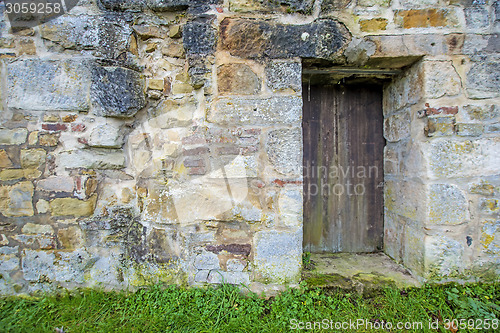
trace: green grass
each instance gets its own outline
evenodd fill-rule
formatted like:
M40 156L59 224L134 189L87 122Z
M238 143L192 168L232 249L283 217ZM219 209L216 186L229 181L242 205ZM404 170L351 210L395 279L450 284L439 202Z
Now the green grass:
M304 287L287 291L274 298L266 300L252 294L245 296L235 287L224 285L218 288L198 289L185 289L172 286L154 286L131 293L86 290L55 296L46 296L35 298L18 297L0 298L0 332L56 332L55 328L63 328L65 332L289 332L292 320L313 322L327 319L336 322L346 322L364 319L372 323L391 322L422 322L425 329L431 321L440 320L441 331L445 332L442 323L448 319L473 319L500 318L499 298L500 294L500 284L483 284L459 285L451 284L402 290L386 289L369 298L334 290L323 290ZM371 331L363 326L358 330L345 329L336 331L347 332L351 331L364 332ZM397 332L402 331L395 329L385 331ZM429 329L423 331L437 332ZM467 329L459 332L471 331Z

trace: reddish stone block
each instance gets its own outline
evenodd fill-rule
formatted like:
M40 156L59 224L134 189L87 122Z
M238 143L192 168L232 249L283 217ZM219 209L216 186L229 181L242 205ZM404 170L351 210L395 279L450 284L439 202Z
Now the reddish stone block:
M209 149L208 147L199 147L197 148L184 150L183 153L184 156L196 156L204 154L208 154L210 150Z
M448 11L443 9L413 9L411 10L401 10L396 12L395 17L396 21L402 21L402 27L406 29L413 28L421 28L432 27L447 26L447 20L446 18Z
M458 112L458 106L446 107L431 108L427 102L426 105L426 114L427 116L436 115L456 115Z
M65 131L67 130L67 126L66 124L56 123L50 123L46 124L42 124L42 128L43 130L52 131Z
M202 159L198 159L188 158L184 160L184 166L188 168L201 167L205 167L205 161Z
M79 124L72 124L71 127L72 131L75 132L84 132L86 129L86 125L82 123L77 123Z

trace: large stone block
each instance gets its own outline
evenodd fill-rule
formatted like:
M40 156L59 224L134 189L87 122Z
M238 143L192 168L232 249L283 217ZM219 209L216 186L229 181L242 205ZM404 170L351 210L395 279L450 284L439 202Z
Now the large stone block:
M303 223L303 192L301 187L299 188L286 187L281 190L278 199L278 207L279 211L280 221L284 225L291 228L301 227Z
M0 249L0 274L7 274L18 269L19 269L19 265L20 261L18 257L18 246L12 247L2 246Z
M424 88L425 96L429 98L438 98L444 96L454 96L460 93L461 85L461 79L450 61L426 61L423 65L423 70L425 74Z
M143 76L138 72L128 69L120 67L105 67L95 66L92 71L92 83L91 96L94 106L94 111L96 115L110 117L126 118L134 116L145 104L145 81Z
M384 203L385 207L389 212L400 215L412 220L422 221L426 219L426 199L427 195L425 185L414 181L400 181L386 179L384 190Z
M36 189L39 190L51 192L72 192L74 189L74 182L73 178L64 176L54 176L45 179L39 180L36 185Z
M116 125L110 124L103 124L95 127L92 131L89 138L88 142L89 146L93 147L108 148L121 148L123 144L123 134L121 131L121 127Z
M218 80L217 85L220 94L225 95L229 94L244 95L252 95L260 93L261 85L260 80L256 74L251 69L248 65L242 64L227 64L219 67L217 73Z
M464 239L464 244L449 236L438 234L437 235L425 236L425 275L432 279L437 279L458 276L464 271L464 252L465 236Z
M481 29L486 28L490 25L489 18L489 12L487 8L476 6L473 7L469 7L464 9L465 18L466 20L467 28L472 29Z
M125 167L125 158L123 150L94 149L90 149L88 150L82 150L66 151L59 154L59 166L70 169L75 168L98 169L120 169Z
M22 149L20 153L20 160L22 168L29 169L34 169L39 168L39 167L44 165L45 163L47 152L43 149Z
M25 128L18 128L14 129L0 129L0 145L17 145L25 143L28 135L28 130Z
M7 83L8 91L7 104L9 108L32 110L85 111L90 108L90 102L88 97L88 93L90 89L91 81L89 68L90 62L86 60L51 60L28 59L11 62L7 67Z
M32 216L34 213L32 200L34 189L32 182L24 181L11 186L0 186L0 213L7 217Z
M223 49L229 51L231 55L246 58L259 58L263 57L278 58L286 58L301 57L310 58L333 59L338 56L337 52L346 45L350 38L349 32L335 20L320 20L304 25L295 25L275 24L264 21L225 18L221 23L220 34Z
M76 17L67 15L64 15L55 19L40 26L40 34L43 39L49 40L67 49L82 50L96 50L99 52L95 55L100 55L114 59L119 55L127 50L129 40L132 30L123 17L116 15L97 16L81 15Z
M76 198L57 198L53 200L49 203L51 214L53 216L73 216L77 217L88 216L92 215L94 211L96 203L96 196L92 196L89 200L80 200Z
M429 212L427 223L439 225L455 225L464 223L467 218L468 205L468 201L467 201L463 191L455 185L443 184L431 184L429 190L429 202L428 206Z
M302 229L295 232L275 231L260 231L255 234L254 239L254 266L257 279L267 283L295 283L299 281L300 277L302 261Z
M450 178L482 176L493 175L500 173L500 154L497 153L500 151L500 138L483 138L485 139L458 141L460 140L452 140L432 141L426 144L424 151L426 158L429 162L429 175L433 180L442 177Z
M405 110L387 118L384 121L384 136L388 142L397 142L406 138L410 136L410 125L411 119L409 110Z
M277 172L289 176L298 176L302 174L302 132L300 128L293 128L291 129L282 129L274 130L268 133L266 145L266 150L269 160Z
M260 99L251 97L246 98L242 97L226 98L221 98L215 105L214 109L209 111L208 118L209 122L227 125L250 125L254 126L270 124L300 124L302 113L302 99L297 96L284 96L282 97L273 97Z
M36 281L42 279L46 279L53 280L55 277L54 263L55 259L55 254L43 251L24 250L22 256L22 266L23 276L25 280L30 281Z
M494 98L500 96L500 63L498 57L476 56L471 59L471 66L466 75L466 81L465 85L469 98L477 99Z
M196 21L188 22L183 28L183 43L185 48L188 55L198 55L202 56L205 55L213 54L215 50L217 38L216 30L211 24L210 20L203 22Z

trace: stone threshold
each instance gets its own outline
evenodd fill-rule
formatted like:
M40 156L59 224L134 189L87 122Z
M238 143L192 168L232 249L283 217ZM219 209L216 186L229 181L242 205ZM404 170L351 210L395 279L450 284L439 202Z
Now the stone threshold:
M381 253L327 253L323 254L311 254L312 268L303 270L302 279L307 282L308 286L329 289L342 289L348 291L354 291L366 295L382 289L386 287L394 287L401 288L421 286L420 282L406 269L395 262L385 254Z

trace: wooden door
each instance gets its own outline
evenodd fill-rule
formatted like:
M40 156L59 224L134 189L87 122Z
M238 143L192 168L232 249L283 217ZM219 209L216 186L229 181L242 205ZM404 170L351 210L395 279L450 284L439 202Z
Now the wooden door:
M332 252L372 252L381 251L383 246L383 151L385 143L383 136L382 88L378 86L351 86L347 85L311 86L304 85L303 94L304 103L303 116L304 156L304 250L315 253Z

